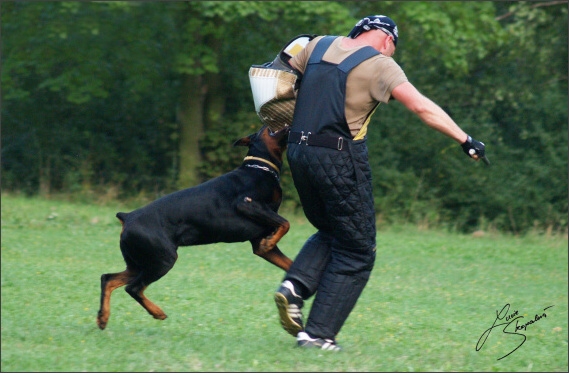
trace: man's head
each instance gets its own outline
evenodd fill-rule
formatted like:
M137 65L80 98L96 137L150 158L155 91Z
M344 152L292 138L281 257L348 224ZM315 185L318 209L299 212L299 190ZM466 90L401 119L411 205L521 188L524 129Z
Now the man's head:
M397 26L394 21L390 18L386 16L382 15L375 15L371 16L368 16L358 21L354 27L347 36L351 38L355 38L362 33L372 30L380 30L392 37L394 45L397 46L398 36L398 30Z

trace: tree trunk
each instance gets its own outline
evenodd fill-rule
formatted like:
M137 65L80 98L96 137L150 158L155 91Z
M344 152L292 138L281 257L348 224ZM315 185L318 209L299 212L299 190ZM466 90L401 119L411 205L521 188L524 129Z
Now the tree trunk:
M218 124L218 123L224 115L226 96L224 92L220 74L208 73L205 77L207 84L207 92L205 104L205 129L210 128Z
M180 101L177 112L180 138L179 145L179 163L178 188L185 188L197 185L202 181L199 176L198 167L202 159L199 144L208 126L215 125L223 115L225 107L225 95L223 91L221 77L219 73L208 72L203 75L195 75L185 74L183 80ZM221 48L221 39L209 36L205 42L219 56Z
M179 189L194 186L200 183L197 168L201 160L201 155L199 147L199 142L204 133L204 100L206 88L203 84L201 76L185 74L183 80L180 99L177 111L177 120L179 128L179 172L177 185Z
M217 125L223 116L225 110L226 94L224 90L221 73L207 72L204 77L207 88L205 106L205 126L206 130L212 126ZM222 43L222 39L213 37L206 38L206 42L215 53L217 56L221 55ZM219 18L218 22L223 22L223 20Z
M49 198L51 190L51 163L49 155L46 157L40 156L39 183L39 195L44 198Z

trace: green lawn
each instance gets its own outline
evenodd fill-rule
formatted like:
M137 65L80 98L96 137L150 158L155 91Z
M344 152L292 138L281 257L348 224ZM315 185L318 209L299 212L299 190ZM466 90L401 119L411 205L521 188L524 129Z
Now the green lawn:
M98 308L101 274L124 270L124 264L118 245L120 225L114 213L128 208L76 204L3 195L1 235L1 371L568 371L567 335L568 253L566 237L529 235L523 238L492 234L477 237L411 227L387 227L378 232L378 254L374 272L358 303L338 336L338 342L345 350L337 353L297 349L294 339L281 329L272 296L283 276L282 271L252 254L249 243L225 244L180 248L178 262L169 274L149 287L145 294L169 315L165 321L155 320L121 288L113 293L111 318L105 331L98 330L95 320ZM484 332L494 324L496 314L510 303L509 315L524 316L517 321L522 325L546 312L545 316L519 332L528 338L516 351L498 361L518 346L523 336L504 333L503 326L493 329L482 348L477 352L476 346ZM289 217L291 229L278 246L292 258L314 229L301 217ZM505 332L515 331L515 321Z

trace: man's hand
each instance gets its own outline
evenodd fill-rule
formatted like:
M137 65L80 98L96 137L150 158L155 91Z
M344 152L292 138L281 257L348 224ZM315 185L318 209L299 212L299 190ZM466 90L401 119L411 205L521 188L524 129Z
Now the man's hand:
M468 136L466 141L460 145L465 153L470 157L477 160L482 159L486 165L490 164L489 160L485 156L485 144L472 138L471 136Z

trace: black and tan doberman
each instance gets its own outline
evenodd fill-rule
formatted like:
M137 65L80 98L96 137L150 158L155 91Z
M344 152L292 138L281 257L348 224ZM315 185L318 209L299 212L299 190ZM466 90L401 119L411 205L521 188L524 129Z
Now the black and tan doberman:
M156 319L164 320L167 316L162 309L145 297L144 290L152 283L167 274L177 261L177 247L225 242L251 242L254 254L287 271L293 261L279 250L277 243L289 231L289 222L277 213L282 200L282 191L279 180L283 157L287 142L288 128L272 133L265 125L256 133L237 140L233 146L248 146L249 149L241 167L197 186L172 193L129 213L118 212L117 217L121 222L120 247L127 269L118 273L102 274L101 279L101 296L97 322L100 329L105 329L109 320L111 292L126 284L126 291Z

